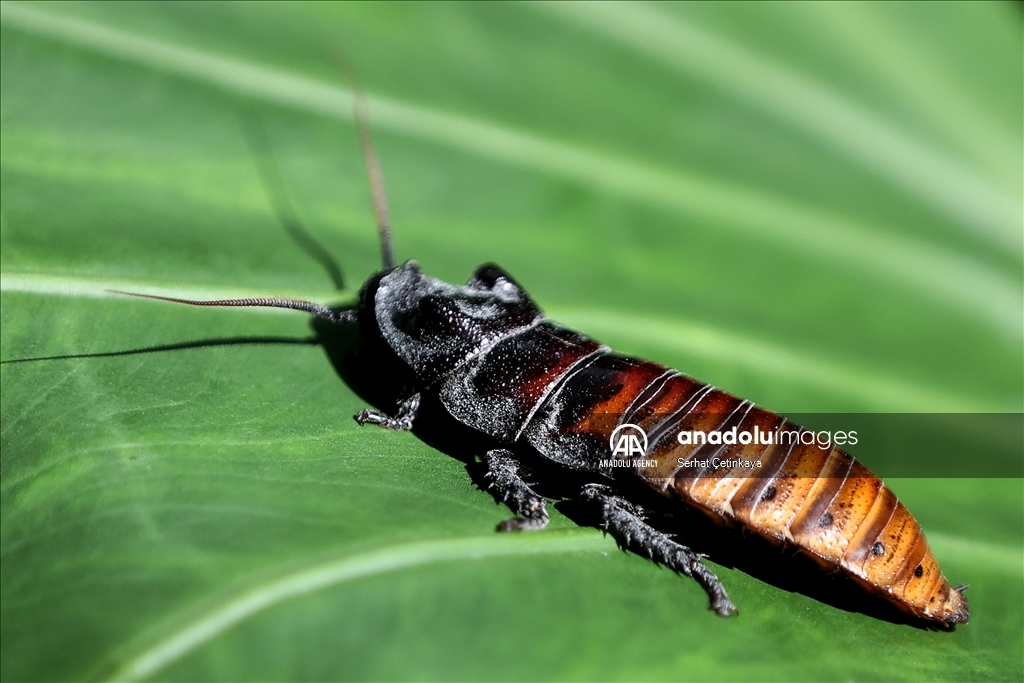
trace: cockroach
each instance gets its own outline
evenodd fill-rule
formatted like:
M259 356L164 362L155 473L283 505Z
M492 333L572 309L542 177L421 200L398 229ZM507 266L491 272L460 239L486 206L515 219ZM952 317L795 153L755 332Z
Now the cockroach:
M367 408L353 417L361 425L369 423L391 430L411 430L425 398L440 404L453 419L491 444L481 455L492 490L516 515L497 526L501 532L540 531L548 525L547 501L523 478L532 463L546 463L587 481L576 489L574 499L593 510L608 533L660 563L697 581L709 596L711 609L723 617L737 612L720 580L700 561L702 556L647 523L648 508L628 492L639 482L665 498L669 505L683 505L761 536L773 544L795 547L826 569L846 576L913 617L948 628L968 622L967 585L951 587L940 569L915 518L880 479L841 448L802 438L808 431L784 417L657 363L620 354L585 335L551 322L512 276L493 263L478 267L465 285L449 284L423 273L414 260L395 267L383 180L370 132L364 96L355 88L355 118L372 191L384 266L362 286L354 309L335 310L313 302L276 297L202 301L118 292L188 305L277 307L303 311L334 325L355 325L368 345L409 378L409 387L391 415Z

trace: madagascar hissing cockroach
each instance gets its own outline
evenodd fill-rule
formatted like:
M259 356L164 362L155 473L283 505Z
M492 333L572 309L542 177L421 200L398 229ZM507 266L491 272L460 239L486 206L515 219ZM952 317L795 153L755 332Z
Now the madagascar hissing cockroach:
M395 267L383 184L361 95L356 95L356 119L373 192L384 266L362 286L356 308L339 311L301 299L267 298L200 301L137 294L133 295L199 306L259 306L297 309L336 325L356 325L364 341L408 378L408 390L391 415L368 409L354 416L359 424L372 423L391 430L411 430L424 398L439 404L460 424L474 431L490 445L480 450L492 490L518 515L499 524L498 531L539 531L549 523L546 502L522 477L535 463L553 465L584 479L572 496L595 512L602 526L623 542L702 585L715 612L725 617L737 612L720 581L701 561L701 556L647 523L645 505L627 491L638 482L655 491L671 504L684 505L757 534L775 544L794 546L829 570L842 573L915 618L949 627L969 621L964 586L951 587L942 573L916 520L879 478L840 448L801 438L807 431L781 416L653 362L619 354L584 335L547 320L519 283L495 264L480 266L464 286L449 284L424 274L414 260Z

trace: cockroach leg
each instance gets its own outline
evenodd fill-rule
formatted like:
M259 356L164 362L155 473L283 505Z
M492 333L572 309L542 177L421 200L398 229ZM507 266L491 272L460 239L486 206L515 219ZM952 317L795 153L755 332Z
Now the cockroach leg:
M544 498L535 493L520 476L518 460L511 451L504 449L495 449L487 452L484 460L487 467L486 476L502 501L510 507L518 516L504 521L498 525L497 530L506 532L540 530L547 526L549 519Z
M672 540L668 536L645 523L642 518L642 509L623 498L613 495L609 487L591 483L581 490L582 497L598 509L604 528L633 548L644 553L653 560L695 580L703 587L710 599L712 609L722 617L734 615L737 611L717 576L703 565L698 554Z
M412 429L413 423L420 407L420 394L416 392L398 404L398 413L393 417L375 410L365 409L353 417L360 425L368 423L376 424L386 429L400 431L406 431Z

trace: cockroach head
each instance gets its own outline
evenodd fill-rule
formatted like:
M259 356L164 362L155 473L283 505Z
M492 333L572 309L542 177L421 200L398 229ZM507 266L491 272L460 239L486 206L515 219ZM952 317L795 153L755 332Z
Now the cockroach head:
M508 335L537 324L543 317L541 311L516 281L495 264L479 266L465 286L452 285L424 274L415 261L409 261L370 281L364 290L361 317L372 307L372 316L385 343L423 380L429 383L442 377L462 361L481 352Z

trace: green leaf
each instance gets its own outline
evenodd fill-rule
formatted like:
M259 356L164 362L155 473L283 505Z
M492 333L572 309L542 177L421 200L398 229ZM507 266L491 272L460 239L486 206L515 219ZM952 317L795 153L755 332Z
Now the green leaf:
M336 50L344 49L365 85L392 208L397 255L446 280L460 283L480 263L495 260L517 277L551 316L624 352L649 357L783 412L1017 412L1024 411L1021 16L1012 4L572 4L26 4L2 4L2 206L0 212L2 411L0 602L3 679L372 679L1021 680L1024 668L1024 493L1020 479L910 479L889 482L922 524L947 576L970 585L971 623L951 633L925 631L842 610L712 563L742 613L727 621L710 614L702 589L554 512L548 532L515 536L491 533L508 512L472 482L463 464L408 434L358 427L349 417L367 405L338 375L303 316L281 311L188 308L112 295L109 288L191 297L276 294L347 303L379 263L373 213ZM341 264L348 285L338 292L322 266L282 228L264 190L245 130L254 117L263 127L297 219Z

